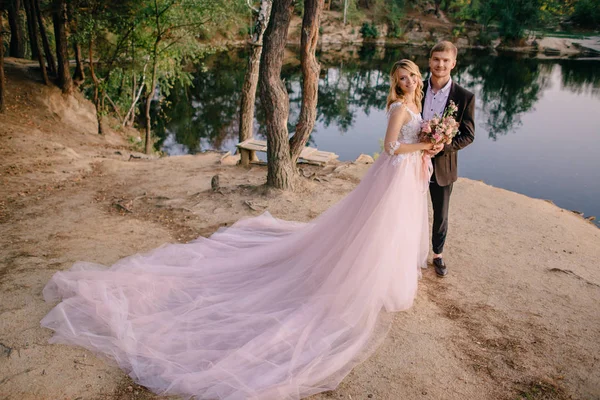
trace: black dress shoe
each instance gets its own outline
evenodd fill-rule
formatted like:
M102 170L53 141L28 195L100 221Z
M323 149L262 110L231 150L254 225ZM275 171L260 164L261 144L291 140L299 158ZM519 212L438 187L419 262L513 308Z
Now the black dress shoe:
M433 258L433 263L435 271L438 277L445 277L447 274L447 268L442 258L438 257L439 258Z

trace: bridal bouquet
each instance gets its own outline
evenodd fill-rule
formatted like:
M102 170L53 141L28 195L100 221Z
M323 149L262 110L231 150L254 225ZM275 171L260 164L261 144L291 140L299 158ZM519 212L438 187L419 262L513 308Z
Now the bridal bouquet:
M458 132L459 124L455 119L458 109L456 105L453 101L450 101L443 114L442 117L436 115L431 120L423 121L421 125L420 136L420 140L423 142L429 142L435 144L450 144Z

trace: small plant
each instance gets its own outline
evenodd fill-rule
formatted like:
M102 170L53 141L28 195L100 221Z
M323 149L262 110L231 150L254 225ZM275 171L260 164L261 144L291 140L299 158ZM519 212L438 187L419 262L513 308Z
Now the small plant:
M364 22L360 30L360 32L365 39L375 39L379 37L379 32L376 25L372 22L371 23L365 22Z
M139 152L144 152L144 143L140 136L128 136L127 140L130 144L133 150Z
M387 36L391 38L401 38L404 33L402 28L401 28L399 23L395 22L388 24L388 29Z

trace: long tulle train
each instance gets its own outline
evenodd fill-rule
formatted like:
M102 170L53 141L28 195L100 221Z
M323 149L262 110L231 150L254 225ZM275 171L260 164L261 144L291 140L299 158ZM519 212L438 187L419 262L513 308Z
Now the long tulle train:
M416 153L395 166L391 157L383 153L353 192L310 223L289 222L274 218L267 212L257 217L242 219L229 228L220 229L209 238L199 238L187 244L168 244L145 254L138 254L122 259L109 268L91 263L77 263L68 271L56 273L43 291L46 301L62 300L42 321L42 325L55 331L52 342L79 345L114 360L138 382L158 393L180 394L201 399L298 399L321 391L333 389L350 370L370 353L384 336L389 318L380 310L397 311L410 307L416 293L419 267L424 265L427 252L427 220L426 195L423 189L423 161Z

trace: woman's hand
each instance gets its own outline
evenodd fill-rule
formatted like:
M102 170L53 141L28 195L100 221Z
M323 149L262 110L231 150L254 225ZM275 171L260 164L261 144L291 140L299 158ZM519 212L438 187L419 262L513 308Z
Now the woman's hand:
M428 149L425 149L425 153L432 157L436 155L444 148L444 144L439 144L433 145L432 143L432 147Z
M421 142L422 148L422 150L426 151L430 151L434 149L434 144L429 142Z

